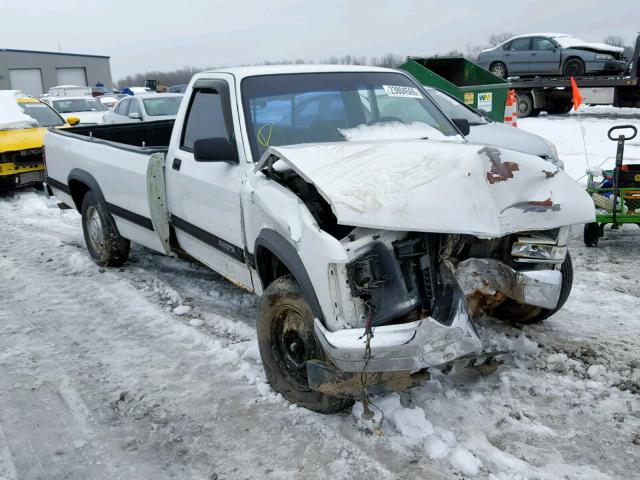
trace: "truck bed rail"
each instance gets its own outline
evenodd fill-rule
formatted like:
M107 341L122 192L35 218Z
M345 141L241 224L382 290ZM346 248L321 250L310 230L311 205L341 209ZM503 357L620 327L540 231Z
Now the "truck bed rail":
M76 127L68 129L48 129L53 133L70 136L80 140L104 143L116 148L148 154L158 152L166 152L170 141L174 120L161 120L159 121L105 125Z

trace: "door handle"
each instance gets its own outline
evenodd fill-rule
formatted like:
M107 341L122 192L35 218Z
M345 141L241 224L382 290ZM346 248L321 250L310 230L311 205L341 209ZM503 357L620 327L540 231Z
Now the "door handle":
M531 53L531 56L535 56L538 54L535 53Z
M172 163L172 169L176 171L180 171L181 165L181 161L179 158L175 158L175 156Z

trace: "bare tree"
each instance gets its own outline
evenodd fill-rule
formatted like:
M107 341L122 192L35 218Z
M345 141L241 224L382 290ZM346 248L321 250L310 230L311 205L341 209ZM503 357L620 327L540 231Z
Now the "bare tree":
M603 39L604 43L612 46L621 47L625 47L626 42L624 38L624 37L616 35L609 35Z
M514 34L510 32L502 31L501 32L495 33L489 36L488 41L491 46L496 46L500 44L510 38L514 36Z
M405 56L391 53L379 57L369 57L348 54L341 56L334 56L318 61L308 61L304 59L283 59L274 61L270 60L260 63L260 65L283 65L313 63L318 63L342 65L373 65L394 68L405 62ZM132 86L143 86L148 79L157 80L159 84L169 86L188 83L192 76L197 73L207 69L216 68L214 67L203 68L191 67L185 67L171 71L152 71L130 75L124 77L117 81L117 85L121 88ZM458 55L462 52L456 51L449 53Z
M203 68L190 67L183 67L183 68L171 71L153 71L129 75L117 81L117 85L121 88L133 86L144 86L147 79L153 80L157 80L159 84L168 86L188 83L192 76L197 73L206 69Z

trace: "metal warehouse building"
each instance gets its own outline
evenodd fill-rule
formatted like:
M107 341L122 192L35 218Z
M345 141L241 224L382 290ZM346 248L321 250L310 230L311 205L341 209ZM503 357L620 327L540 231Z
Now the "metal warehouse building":
M95 86L98 82L111 89L112 85L109 57L105 56L6 49L0 49L0 89L11 89L20 90L27 94L37 96L47 92L49 88L59 85L72 85Z

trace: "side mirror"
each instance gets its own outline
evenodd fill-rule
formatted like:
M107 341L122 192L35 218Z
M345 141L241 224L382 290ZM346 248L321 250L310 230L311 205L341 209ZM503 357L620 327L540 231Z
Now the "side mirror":
M463 135L466 136L470 133L470 125L468 120L466 119L458 118L460 119L451 119L454 124Z
M128 118L138 120L142 120L141 114L138 112L132 112L128 114Z
M239 161L236 144L225 137L215 137L213 138L204 138L196 140L193 147L194 159L201 162L223 162L237 164Z
M80 118L74 116L70 116L66 118L67 123L71 126L74 126L80 123Z

